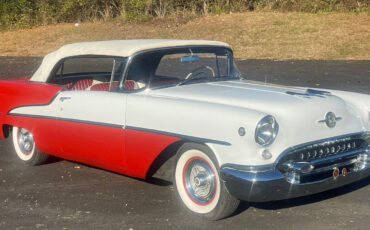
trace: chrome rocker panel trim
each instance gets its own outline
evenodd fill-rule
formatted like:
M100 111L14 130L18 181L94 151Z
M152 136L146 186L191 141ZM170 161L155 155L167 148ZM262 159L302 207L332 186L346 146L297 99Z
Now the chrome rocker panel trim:
M220 170L221 177L225 184L230 194L241 200L253 202L263 202L287 199L314 194L340 187L370 176L370 142L369 145L360 150L350 152L345 155L355 155L359 156L357 163L362 167L349 172L345 175L340 174L336 179L330 177L312 182L306 183L295 183L289 180L286 173L283 173L276 167L277 163L273 164L258 166L245 166L230 164L223 165ZM321 159L330 161L332 157ZM336 165L332 167L340 167L340 164Z

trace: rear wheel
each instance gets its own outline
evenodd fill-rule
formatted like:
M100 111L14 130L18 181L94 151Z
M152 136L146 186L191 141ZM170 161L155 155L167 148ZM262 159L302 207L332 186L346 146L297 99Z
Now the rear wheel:
M188 210L194 214L214 220L225 218L233 213L238 206L239 200L231 196L227 190L224 184L220 179L219 172L219 167L212 152L207 147L200 144L192 143L185 143L180 149L178 153L174 176L175 186L181 201Z
M26 129L17 127L13 127L12 133L13 143L15 151L16 154L21 161L26 164L31 165L37 165L42 163L46 161L48 157L48 155L40 152L37 150L33 137L32 133Z

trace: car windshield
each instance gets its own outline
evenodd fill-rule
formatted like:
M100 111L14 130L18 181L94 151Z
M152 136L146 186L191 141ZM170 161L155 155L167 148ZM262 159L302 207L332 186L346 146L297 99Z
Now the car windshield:
M145 88L148 87L153 89L174 86L198 83L202 82L215 81L234 80L240 78L240 74L233 61L232 53L230 49L221 47L207 47L205 48L194 47L190 48L180 48L157 51L143 53L135 56L130 65L125 79L125 83L129 82L130 84L135 85L135 89Z

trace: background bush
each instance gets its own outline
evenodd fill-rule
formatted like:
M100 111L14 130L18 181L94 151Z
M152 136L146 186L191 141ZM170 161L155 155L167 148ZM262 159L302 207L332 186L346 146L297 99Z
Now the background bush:
M23 28L32 26L66 22L105 20L117 19L122 20L138 20L143 21L151 18L187 15L189 17L195 17L199 15L249 11L259 10L294 11L315 13L320 12L343 11L365 11L369 13L370 0L0 0L0 29L6 29Z

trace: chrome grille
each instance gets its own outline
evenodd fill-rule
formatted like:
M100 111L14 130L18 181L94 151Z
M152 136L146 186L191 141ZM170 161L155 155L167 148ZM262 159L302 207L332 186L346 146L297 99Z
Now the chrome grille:
M336 140L323 142L309 145L298 148L286 154L280 161L281 162L291 161L296 162L305 161L303 162L308 162L326 157L349 152L357 150L362 149L367 142L364 139L351 137L337 139Z
M277 167L285 176L288 182L295 184L310 183L322 180L327 178L332 177L333 169L345 170L349 173L358 170L366 163L361 157L368 154L367 151L369 144L369 134L357 134L348 136L319 141L295 147L287 150L278 162Z

